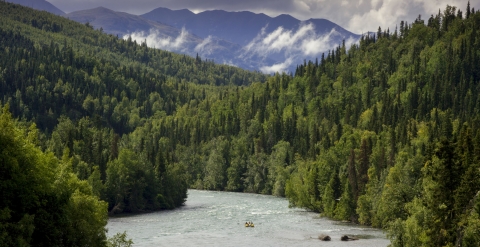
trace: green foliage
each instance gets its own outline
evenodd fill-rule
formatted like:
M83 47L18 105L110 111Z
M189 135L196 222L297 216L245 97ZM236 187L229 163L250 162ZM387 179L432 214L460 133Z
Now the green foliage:
M467 215L466 222L461 222L462 225L465 224L464 236L464 240L463 242L464 246L474 246L478 244L480 240L480 234L479 236L480 230L480 204L478 198L480 194L478 192L472 200L470 205L473 207L467 211Z
M107 246L108 247L131 247L133 243L134 242L130 239L127 239L127 235L126 232L122 232L124 233L118 233L112 237L108 239Z
M478 206L480 146L480 66L480 12L467 10L467 19L452 5L425 21L419 18L409 24L402 21L395 32L379 29L375 35L363 36L359 42L348 47L343 44L323 55L318 63L309 61L299 65L294 76L283 73L267 76L153 49L128 40L121 40L67 20L1 2L0 40L0 100L11 105L14 116L37 123L41 131L36 142L71 164L70 170L93 187L94 194L108 201L110 213L133 212L177 207L184 203L187 187L271 194L287 197L291 206L305 207L333 218L386 228L394 246L436 246L471 245L478 240ZM27 224L38 219L26 214L14 220ZM1 209L0 218L12 218L10 209ZM32 228L26 227L17 231L28 237ZM55 160L54 154L45 160Z
M213 190L220 190L224 188L226 184L227 180L227 173L226 175L228 165L225 157L229 155L225 152L228 152L227 142L221 137L213 140L211 144L213 147L208 156L208 160L206 161L205 168L204 189Z
M92 192L91 188L86 181L80 181L72 171L71 159L66 156L62 160L58 160L51 152L44 153L33 142L38 134L34 126L26 129L12 119L7 107L4 107L0 116L0 139L1 181L0 185L2 196L0 204L0 228L3 232L0 236L0 246L29 246L33 244L39 246L105 246L106 234L105 226L107 222L106 203L99 200Z

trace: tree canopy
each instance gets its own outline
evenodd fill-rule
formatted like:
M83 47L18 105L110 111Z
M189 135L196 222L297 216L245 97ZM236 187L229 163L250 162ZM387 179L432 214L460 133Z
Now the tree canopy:
M380 28L377 32L364 35L359 42L348 47L342 44L322 56L318 62L306 61L298 66L294 75L279 73L269 76L150 48L145 45L104 34L100 31L59 17L0 2L0 86L1 100L22 123L36 123L40 131L31 133L49 162L58 161L64 174L75 174L75 188L90 185L92 191L72 191L72 198L95 195L107 202L109 213L134 212L171 208L184 204L187 188L249 192L286 196L292 206L304 207L339 220L347 220L386 229L393 246L474 246L479 242L480 206L478 195L480 188L480 87L480 13L467 5L466 15L453 5L423 21L420 17L410 23L402 22L394 32ZM15 217L16 222L34 220L30 214ZM40 184L53 184L46 175L37 178ZM5 208L0 217L10 219L13 214ZM36 236L31 228L20 231L25 236ZM19 172L18 179L26 183L28 174ZM78 200L68 199L69 205L74 208Z

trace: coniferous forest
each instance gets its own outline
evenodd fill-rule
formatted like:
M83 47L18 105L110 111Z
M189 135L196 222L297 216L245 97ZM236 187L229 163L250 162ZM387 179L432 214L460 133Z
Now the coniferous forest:
M292 206L306 208L335 219L346 220L385 229L393 246L477 246L480 240L480 13L469 5L459 8L450 6L429 17L399 23L396 30L382 30L364 35L358 43L348 47L342 44L314 61L306 61L298 66L294 74L264 75L209 61L150 48L129 39L125 40L57 16L0 1L0 101L3 108L0 119L0 229L0 246L107 246L104 228L109 214L142 212L179 207L185 202L188 188L269 194L287 197Z

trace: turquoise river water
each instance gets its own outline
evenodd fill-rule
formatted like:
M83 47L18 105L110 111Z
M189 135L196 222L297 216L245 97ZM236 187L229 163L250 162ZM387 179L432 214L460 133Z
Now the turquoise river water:
M390 243L381 230L332 220L320 217L318 214L301 209L288 207L288 201L284 198L255 194L207 191L189 190L187 200L184 206L178 209L123 217L110 218L107 225L109 236L126 231L129 238L133 240L135 246L276 246L352 246L385 247ZM346 242L339 240L342 235L357 236L359 240ZM317 239L320 234L328 235L333 239L327 243ZM252 228L244 226L245 221L251 221L256 225Z

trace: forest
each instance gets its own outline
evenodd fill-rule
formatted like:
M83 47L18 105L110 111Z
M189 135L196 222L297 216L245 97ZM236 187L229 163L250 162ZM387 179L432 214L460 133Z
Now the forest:
M87 245L102 246L106 244L105 229L107 214L132 213L175 208L185 203L188 188L268 194L287 197L291 206L306 208L324 216L385 229L393 246L476 246L480 239L480 64L480 13L468 4L465 11L451 5L424 20L421 16L411 22L402 21L395 30L382 30L364 35L359 42L348 47L342 44L315 61L306 61L298 66L294 74L279 73L266 75L208 61L150 48L129 39L122 39L60 17L0 1L0 101L3 107L0 123L1 194L3 199L0 203L0 246L27 246L86 245L78 241L91 240ZM84 237L72 234L86 225L69 224L81 217L95 225ZM39 231L49 224L54 230L47 233Z

